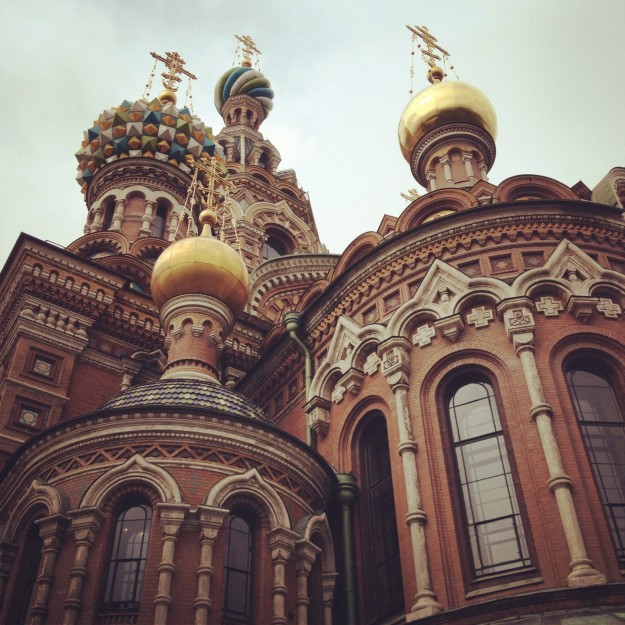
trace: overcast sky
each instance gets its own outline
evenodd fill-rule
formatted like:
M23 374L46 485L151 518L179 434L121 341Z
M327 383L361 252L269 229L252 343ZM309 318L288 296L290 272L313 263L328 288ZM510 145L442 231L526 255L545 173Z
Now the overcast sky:
M581 179L592 189L612 167L625 165L625 0L449 0L445 3L420 0L263 0L140 1L136 0L4 0L0 5L0 85L5 98L0 119L0 187L2 194L0 237L0 267L21 231L64 245L81 236L87 210L76 179L76 153L85 131L104 109L140 98L153 61L148 52L176 51L187 61L186 68L199 78L192 86L196 114L217 133L223 124L213 105L213 87L219 76L233 64L236 34L250 34L262 52L261 68L275 90L274 109L260 129L282 154L281 168L295 168L300 186L310 194L320 236L331 252L339 253L360 233L377 228L384 214L399 215L407 204L399 193L417 185L398 147L397 124L409 97L412 41L404 24L426 25L449 52L459 78L480 88L490 99L498 115L497 159L489 177L496 184L517 173L545 174L571 186ZM415 58L415 93L427 86L424 63Z

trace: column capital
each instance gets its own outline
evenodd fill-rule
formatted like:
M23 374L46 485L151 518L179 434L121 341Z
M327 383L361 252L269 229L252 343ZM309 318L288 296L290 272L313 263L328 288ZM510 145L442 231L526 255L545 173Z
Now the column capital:
M160 519L164 534L168 536L176 537L190 507L189 504L160 502L156 505L159 512Z
M91 544L95 540L95 536L101 525L103 514L99 507L88 507L67 512L71 520L71 529L77 541L85 541Z
M296 563L296 570L309 573L318 555L321 551L321 548L305 538L296 541L295 546L295 553L294 555Z
M410 370L409 354L412 347L409 340L404 337L391 337L378 345L378 353L382 359L381 366L381 370L387 381L392 388L401 385L407 385L409 380Z
M284 561L288 560L293 551L295 544L299 537L299 535L287 528L278 526L268 532L268 537L271 550L271 556L273 561L280 560Z
M228 509L217 508L200 504L197 509L200 527L200 539L214 540L223 525L224 520L229 513Z

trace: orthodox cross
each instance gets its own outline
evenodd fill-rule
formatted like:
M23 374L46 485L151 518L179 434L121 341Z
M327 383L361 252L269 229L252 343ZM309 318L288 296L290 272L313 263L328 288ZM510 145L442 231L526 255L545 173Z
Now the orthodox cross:
M163 78L163 85L165 89L175 92L177 89L176 83L181 81L179 74L185 75L192 80L196 80L196 76L190 72L184 69L185 61L177 52L165 52L165 58L152 51L151 56L155 59L164 63L168 71L161 74Z
M449 57L449 53L437 43L437 38L433 36L425 26L422 27L418 26L413 27L406 24L407 29L413 33L413 41L417 39L421 39L427 48L427 51L421 48L419 43L419 47L422 53L422 57L431 68L436 67L436 61L441 61L445 58ZM437 52L443 55L442 57L437 54Z
M257 47L255 43L250 36L246 35L235 35L235 38L239 41L242 46L242 50L243 60L242 65L248 67L252 66L252 54L260 55L261 51Z

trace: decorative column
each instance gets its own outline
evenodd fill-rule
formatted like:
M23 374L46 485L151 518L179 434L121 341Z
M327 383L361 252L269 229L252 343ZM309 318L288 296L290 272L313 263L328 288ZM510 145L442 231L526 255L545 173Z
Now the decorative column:
M171 210L170 221L167 231L167 241L171 242L174 241L178 226L181 216L177 210Z
M333 625L332 611L334 603L335 590L338 573L331 571L333 572L322 572L322 590L323 612L323 625Z
M154 625L166 625L169 607L172 602L171 591L171 581L176 568L174 562L175 548L179 531L189 506L188 504L168 503L158 503L157 506L163 531L161 561L158 567L158 584L157 593L154 599L155 612Z
M473 154L470 152L466 152L462 151L462 157L464 164L466 173L469 181L475 180L475 176L473 168Z
M104 210L102 206L98 206L94 211L94 217L90 227L86 226L85 229L85 234L91 232L95 232L101 230L102 226Z
M305 539L301 539L296 542L295 547L295 553L297 584L297 594L296 598L297 614L297 625L308 625L308 615L310 602L309 589L309 575L317 557L321 550L318 546Z
M9 577L18 552L18 545L7 541L0 541L0 610L2 609L4 602L4 597Z
M101 524L102 514L98 507L88 507L68 512L72 521L71 528L76 541L76 547L73 566L70 571L70 578L68 591L64 606L63 625L75 625L78 613L82 605L83 586L88 574L87 566L90 551Z
M437 189L436 180L436 175L435 170L431 169L426 172L426 177L428 185L428 190L430 191L434 191Z
M150 236L153 219L153 210L155 206L155 201L145 199L144 204L144 213L142 217L142 223L139 234L139 237L145 237Z
M517 355L520 359L526 384L532 404L530 415L537 427L545 460L549 471L548 487L555 497L570 555L568 585L573 587L597 585L606 583L606 577L594 568L592 561L588 558L571 493L573 480L566 474L552 424L553 413L550 405L546 402L540 377L535 361L534 332L535 325L531 311L522 305L508 303L504 311L504 320L506 332L514 347Z
M354 556L352 525L353 508L358 490L355 478L352 474L341 473L336 475L338 480L337 491L337 498L341 507L341 522L343 549L343 567L345 579L344 585L345 589L345 603L346 625L357 625L356 616Z
M115 210L113 216L111 225L109 230L118 232L121 230L121 226L123 219L124 210L126 205L126 199L117 199L115 202Z
M272 625L287 625L287 620L285 609L285 603L287 592L287 587L285 583L285 566L293 550L298 535L291 531L283 527L276 527L268 533L269 540L273 565L273 586L272 590L273 602L273 616L271 621Z
M437 602L431 584L425 535L425 525L427 517L421 506L420 491L418 481L416 457L418 447L413 438L408 400L409 378L410 369L409 360L410 343L405 337L393 337L380 344L378 351L382 358L382 372L393 391L400 442L397 450L401 458L405 484L407 509L406 522L410 531L416 586L414 602L407 617L407 621L425 617L442 611L442 606Z
M453 178L450 163L449 155L447 154L440 157L439 161L443 166L444 174L447 184L453 184Z
M57 514L36 521L43 544L43 551L32 604L29 615L28 625L41 625L45 620L48 610L48 599L50 590L54 577L56 562L67 523L69 519L63 515Z
M198 509L200 520L200 561L197 571L198 582L196 599L194 603L195 615L195 625L207 625L209 613L212 607L211 588L211 583L213 571L213 555L214 543L225 518L229 513L228 509L215 508L199 504Z

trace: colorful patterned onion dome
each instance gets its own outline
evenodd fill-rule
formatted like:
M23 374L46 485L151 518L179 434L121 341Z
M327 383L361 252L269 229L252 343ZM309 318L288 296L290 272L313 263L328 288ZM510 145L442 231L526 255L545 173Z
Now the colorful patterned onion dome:
M105 165L120 159L137 157L150 158L176 166L186 173L191 173L188 163L203 156L213 156L215 149L214 138L211 129L205 126L199 118L191 114L186 107L179 109L171 102L156 98L150 101L142 99L132 103L125 100L121 105L104 111L89 130L85 131L85 138L80 149L76 152L76 157L79 162L77 180L84 193L96 172Z
M255 98L261 103L266 117L273 106L273 101L274 93L271 88L269 80L259 71L247 66L235 67L224 73L217 83L215 90L215 104L219 113L228 97L239 95L247 95Z

